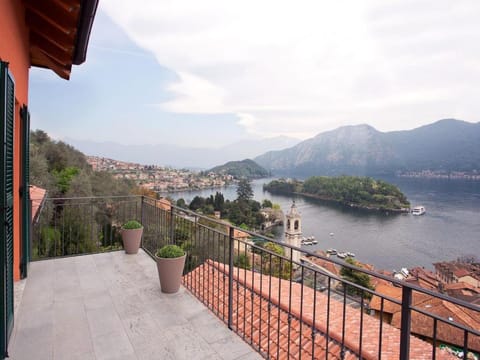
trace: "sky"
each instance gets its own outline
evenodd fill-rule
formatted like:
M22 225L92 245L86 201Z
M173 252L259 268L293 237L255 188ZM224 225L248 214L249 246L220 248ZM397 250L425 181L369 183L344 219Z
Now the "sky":
M272 137L281 135L303 139L342 126L368 123L381 131L412 129L445 118L454 118L472 122L479 122L480 106L478 87L480 79L480 2L476 0L342 0L332 1L310 0L248 0L236 1L214 0L100 0L89 44L86 63L72 69L71 81L64 81L48 70L32 69L30 75L30 104L32 127L44 130L54 138L117 142L129 145L150 144L174 144L183 146L218 147L243 139Z

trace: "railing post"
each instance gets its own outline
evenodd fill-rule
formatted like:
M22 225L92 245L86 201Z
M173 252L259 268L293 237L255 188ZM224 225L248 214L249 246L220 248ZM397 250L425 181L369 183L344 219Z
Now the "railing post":
M228 275L229 279L228 288L229 286L228 295L228 327L231 331L232 329L233 307L233 274L234 252L234 231L233 227L229 227L229 262Z
M175 238L174 240L175 233L175 229L174 212L174 208L175 207L171 206L170 213L170 244L175 244Z
M408 360L409 358L410 341L411 325L411 315L412 293L412 288L403 285L402 290L402 298L401 321L400 349L400 360Z
M141 196L141 200L140 217L140 221L143 226L144 226L144 195Z
M141 200L140 217L140 221L144 229L143 231L143 236L145 233L146 231L144 217L144 195L141 195ZM141 239L141 244L140 246L143 250L144 246L144 235Z

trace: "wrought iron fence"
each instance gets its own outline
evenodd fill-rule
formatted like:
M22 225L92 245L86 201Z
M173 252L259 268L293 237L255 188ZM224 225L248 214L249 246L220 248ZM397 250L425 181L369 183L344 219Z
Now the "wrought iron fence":
M142 198L137 196L122 196L120 197L96 197L74 198L55 198L45 199L40 208L40 212L32 226L31 259L36 260L56 257L95 253L123 249L120 233L121 225L129 220L141 220Z
M121 248L118 229L126 220L137 219L144 225L142 248L153 257L157 249L166 244L174 243L183 247L188 253L184 273L184 286L264 357L270 359L459 359L475 359L480 351L480 330L474 324L480 324L480 308L474 305L334 259L291 246L233 226L227 223L145 197L120 197L116 198L49 199L44 205L40 219L33 227L33 253L36 258L52 257L111 250ZM394 292L382 293L354 280L362 277L372 279L373 284L388 284ZM333 269L343 269L344 277ZM297 262L297 252L302 255ZM455 316L445 316L450 311Z

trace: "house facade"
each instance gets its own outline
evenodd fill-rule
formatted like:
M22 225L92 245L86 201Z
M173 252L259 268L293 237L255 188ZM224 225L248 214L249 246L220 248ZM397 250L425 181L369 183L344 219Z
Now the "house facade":
M2 302L0 306L0 359L8 355L8 340L14 324L13 311L13 282L27 276L29 257L29 234L31 219L31 204L29 196L29 145L30 115L28 110L29 88L29 69L33 66L53 70L60 78L69 80L72 66L85 62L90 33L99 0L11 0L0 2L0 130L3 141L0 152L1 171L0 176L2 208L0 226L0 260L2 264L0 271Z

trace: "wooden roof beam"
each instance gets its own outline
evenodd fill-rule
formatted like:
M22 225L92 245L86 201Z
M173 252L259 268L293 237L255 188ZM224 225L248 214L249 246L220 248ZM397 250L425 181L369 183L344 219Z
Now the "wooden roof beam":
M41 67L48 68L52 70L59 76L64 79L69 80L71 71L71 66L67 67L57 62L46 54L39 48L35 46L31 46L32 59L34 59L35 65Z
M73 45L75 34L75 30L67 32L53 25L53 24L37 14L29 11L27 11L26 16L26 20L29 25L31 31L42 33L46 37L57 43L60 46L65 46L65 44L69 44Z
M71 64L73 49L67 50L61 47L59 47L56 43L52 42L47 38L43 37L42 35L35 32L32 32L30 36L30 41L32 46L36 46L49 56L50 58L54 59L59 63L66 65Z
M40 1L36 0L26 0L25 3L26 8L32 12L43 18L43 19L67 34L69 34L73 31L76 31L78 15L80 9L79 5L67 7L61 2L53 0L48 1L44 0Z

